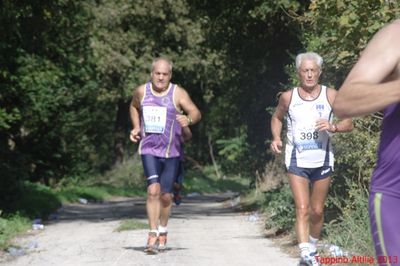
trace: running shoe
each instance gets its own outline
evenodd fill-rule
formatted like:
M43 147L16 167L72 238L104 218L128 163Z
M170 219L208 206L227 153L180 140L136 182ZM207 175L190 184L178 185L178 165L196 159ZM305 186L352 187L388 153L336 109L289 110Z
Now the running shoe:
M153 254L157 252L158 239L157 234L156 232L149 232L148 237L147 244L144 250L144 252L148 253L149 254Z
M165 250L166 249L167 237L167 232L161 232L160 234L159 232L158 245L158 250L161 251Z
M177 191L173 193L173 200L175 204L175 205L179 206L181 204L182 200L182 196L180 195L180 191Z
M298 265L301 266L319 266L321 265L318 261L317 257L319 256L317 252L312 252L314 253L311 253L307 256L301 257L300 261Z
M181 204L182 200L181 192L182 186L182 184L176 182L174 183L173 196L173 200L175 204L175 205L179 206Z

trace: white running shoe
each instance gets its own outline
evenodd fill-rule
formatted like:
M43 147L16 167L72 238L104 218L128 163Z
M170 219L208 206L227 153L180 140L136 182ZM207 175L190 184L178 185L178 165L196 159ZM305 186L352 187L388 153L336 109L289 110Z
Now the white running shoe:
M319 266L321 265L318 261L317 257L319 256L317 252L313 252L315 253L311 253L308 255L301 257L299 264L299 266Z

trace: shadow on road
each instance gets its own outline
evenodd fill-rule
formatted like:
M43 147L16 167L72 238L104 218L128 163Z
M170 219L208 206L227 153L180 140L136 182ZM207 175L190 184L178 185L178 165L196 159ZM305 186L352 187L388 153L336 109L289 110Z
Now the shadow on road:
M137 219L147 219L145 204L146 198L125 198L123 199L117 199L100 203L76 204L69 204L62 207L59 211L58 218L55 222L69 222L79 220L94 222L99 222L126 219L134 218ZM172 216L178 218L186 218L195 219L201 216L229 216L233 215L234 209L229 207L230 205L229 201L236 198L237 194L229 192L230 193L225 193L209 195L198 195L183 198L183 203L178 206L173 206ZM227 208L222 208L220 203L225 201Z
M158 252L154 254L147 254L150 255L155 255L155 254L160 253L160 254L165 253L172 251L187 250L187 248L177 247L169 247L164 250L165 251L159 252ZM131 250L136 251L142 253L145 248L145 246L141 246L137 247L122 247L126 250Z

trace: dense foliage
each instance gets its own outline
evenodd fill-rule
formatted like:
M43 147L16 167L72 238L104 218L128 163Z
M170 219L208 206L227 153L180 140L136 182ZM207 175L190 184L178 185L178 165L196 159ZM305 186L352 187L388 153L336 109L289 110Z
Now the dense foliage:
M187 89L203 114L203 122L194 128L194 138L187 152L200 163L207 165L212 147L218 162L225 172L243 171L251 173L265 161L264 141L268 133L268 118L264 108L275 101L275 94L286 77L284 67L291 60L287 53L299 47L297 26L279 5L286 3L267 4L257 1L223 1L216 5L210 1L163 0L143 1L124 0L116 1L14 1L1 1L0 79L1 85L0 110L1 164L0 209L13 208L11 204L21 190L21 181L27 180L52 185L63 179L108 169L133 153L136 147L129 144L128 135L131 125L127 113L132 90L149 79L151 58L162 55L170 57L175 62L173 81ZM300 4L294 1L290 6L300 10Z

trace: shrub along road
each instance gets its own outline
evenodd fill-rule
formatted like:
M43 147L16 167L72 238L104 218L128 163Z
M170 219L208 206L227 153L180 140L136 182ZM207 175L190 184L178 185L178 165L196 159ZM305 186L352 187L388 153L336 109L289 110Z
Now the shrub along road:
M33 266L54 265L60 266L65 265L158 265L227 265L272 265L296 265L297 260L282 252L268 239L263 236L262 222L251 216L236 212L232 207L234 200L223 201L233 195L228 193L223 195L196 196L184 197L184 202L178 207L174 206L172 216L169 225L168 249L164 252L153 255L148 255L143 252L147 234L147 230L116 231L122 220L129 219L135 219L146 223L145 204L144 199L118 199L103 203L73 204L65 206L60 210L59 219L45 225L44 230L35 231L27 236L17 240L21 247L28 247L25 255L10 258L2 263L9 265L29 265Z

